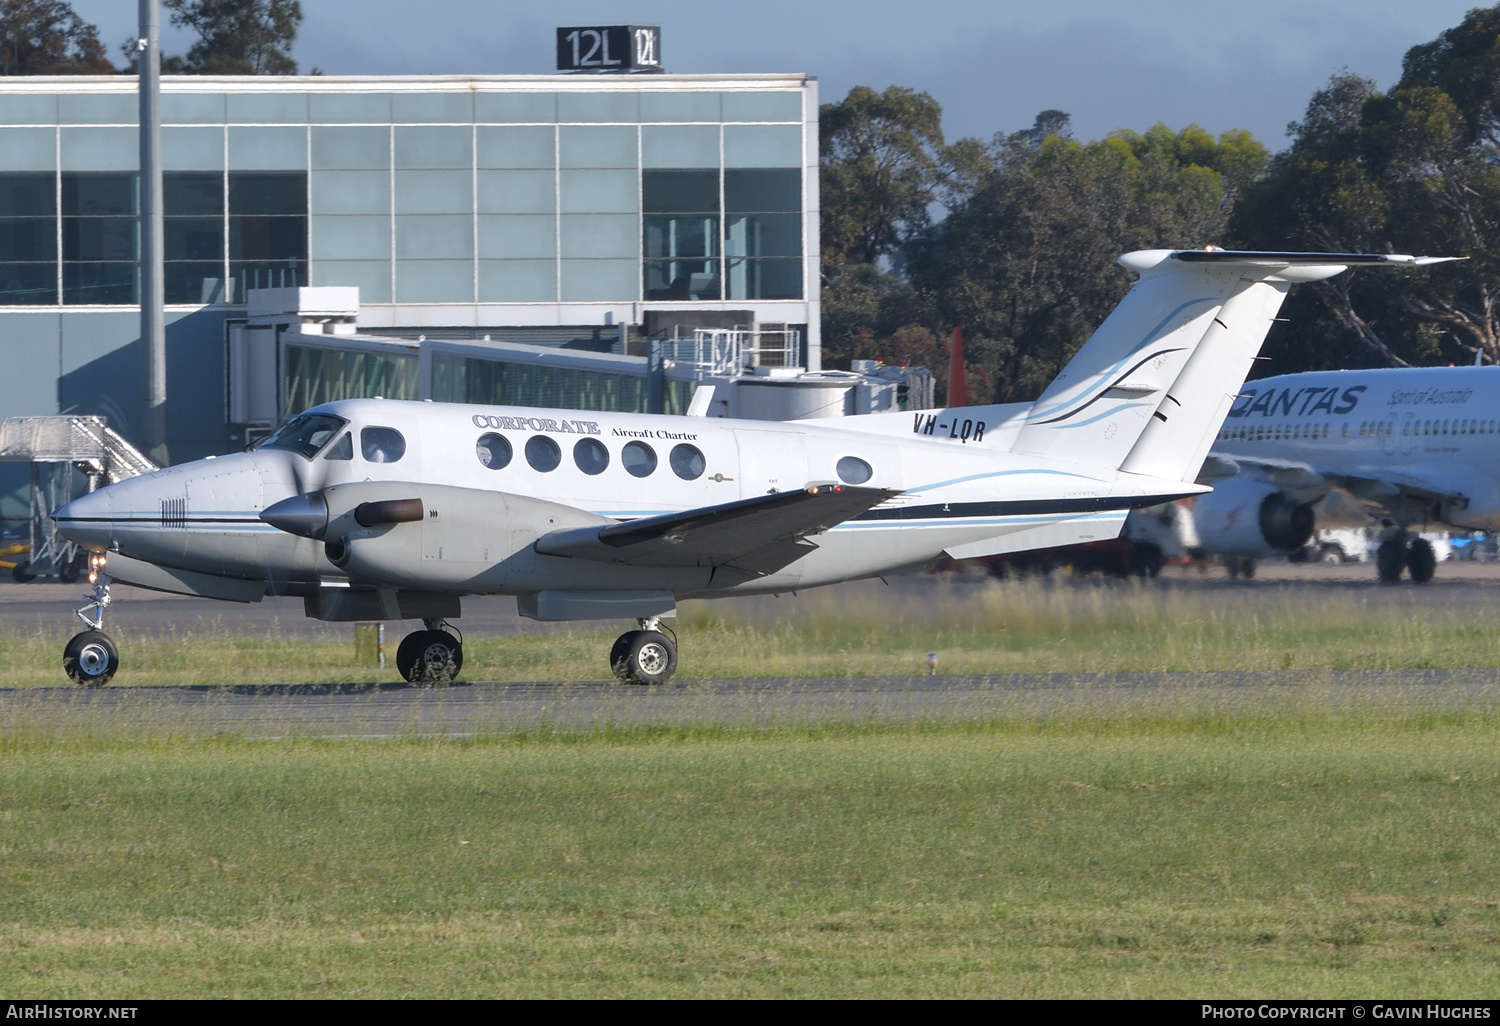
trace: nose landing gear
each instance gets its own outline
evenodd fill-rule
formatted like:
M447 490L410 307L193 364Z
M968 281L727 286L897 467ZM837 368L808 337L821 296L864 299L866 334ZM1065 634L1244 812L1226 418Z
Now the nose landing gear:
M659 685L670 679L677 666L676 644L662 631L659 617L640 618L640 630L626 632L618 638L612 647L610 655L611 669L621 681L628 684Z
M423 622L427 629L409 634L401 641L396 654L397 669L403 679L417 686L447 684L455 680L463 665L462 641L444 628L452 626L441 620L428 620Z
M110 580L104 569L106 558L104 554L90 554L88 558L89 580L93 587L85 597L89 602L74 612L88 629L70 639L64 650L63 663L66 674L76 683L84 686L97 687L108 683L119 667L119 653L112 639L102 631L104 611L111 603Z

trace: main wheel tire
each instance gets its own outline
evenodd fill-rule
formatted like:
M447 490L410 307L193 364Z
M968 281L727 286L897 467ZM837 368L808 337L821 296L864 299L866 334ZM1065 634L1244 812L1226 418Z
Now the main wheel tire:
M1380 544L1376 553L1376 559L1378 578L1383 583L1392 584L1398 582L1406 563L1406 546L1398 539L1388 539Z
M12 569L12 576L15 582L23 584L28 583L36 578L37 575L29 572L30 561L21 561L16 563Z
M76 683L84 686L95 687L107 684L119 667L118 650L110 637L101 631L89 630L75 635L65 646L63 664L66 675Z
M657 631L641 630L628 633L616 642L616 650L627 637L631 639L621 659L612 661L612 669L622 681L629 684L656 685L665 683L675 672L677 661L675 646L667 636Z
M1434 575L1437 561L1434 549L1430 543L1423 539L1417 538L1406 552L1406 565L1413 583L1424 584L1430 582Z
M1246 579L1253 579L1257 568L1257 563L1255 559L1248 557L1244 557L1241 561L1241 575Z
M609 657L609 664L613 673L622 680L626 680L627 664L630 648L640 631L632 630L621 635L612 646Z
M441 630L420 630L407 635L398 646L396 657L398 671L403 679L417 686L448 684L455 680L461 670L463 662L462 645L453 635Z

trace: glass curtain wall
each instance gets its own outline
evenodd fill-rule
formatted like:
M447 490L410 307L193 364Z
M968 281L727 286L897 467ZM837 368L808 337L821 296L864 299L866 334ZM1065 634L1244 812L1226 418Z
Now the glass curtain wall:
M224 186L222 173L168 173L164 175L165 302L171 304L224 303Z
M725 237L727 300L802 299L802 264L800 171L789 169L750 169L726 169L724 185L726 232Z
M172 304L243 303L246 288L299 285L357 285L364 303L438 304L463 303L725 302L802 298L803 93L790 88L752 91L611 88L541 92L394 90L377 92L171 93L163 96L167 299ZM0 94L0 305L121 304L139 302L136 97L132 94L64 91L56 95Z
M307 177L305 172L231 171L227 175L230 276L237 284L240 297L246 289L291 287L307 285L308 229Z
M715 170L646 170L642 172L644 299L649 300L716 300L720 299L719 248L719 172Z
M647 407L646 378L642 376L487 360L452 354L436 353L432 361L432 395L433 401L493 405L590 410L604 412L645 412ZM684 414L695 386L690 382L666 381L664 391L664 413Z
M418 357L414 354L339 350L319 347L286 345L284 349L282 415L288 416L319 404L342 399L379 397L412 400L418 395Z
M0 173L0 305L56 305L60 278L64 305L139 303L139 233L138 176L132 172L64 172L60 173ZM295 172L169 172L164 174L165 298L171 304L232 303L244 288L307 285L307 226L306 175ZM237 287L224 290L226 261Z
M57 303L58 274L57 261L56 182L53 173L0 173L0 305L52 305Z

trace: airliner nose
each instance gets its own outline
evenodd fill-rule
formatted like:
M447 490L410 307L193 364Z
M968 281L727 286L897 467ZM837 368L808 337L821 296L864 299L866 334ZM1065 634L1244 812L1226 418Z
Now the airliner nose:
M73 500L57 509L51 515L58 532L70 541L90 549L98 551L108 548L113 540L113 517L112 500L107 487Z

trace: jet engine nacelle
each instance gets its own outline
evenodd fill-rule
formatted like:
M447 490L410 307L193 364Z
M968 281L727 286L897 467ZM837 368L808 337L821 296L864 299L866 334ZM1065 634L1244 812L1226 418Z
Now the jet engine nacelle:
M1258 558L1299 549L1312 537L1315 521L1311 503L1300 503L1266 483L1244 477L1234 477L1215 485L1212 492L1198 497L1193 506L1194 523L1202 547L1213 553Z

